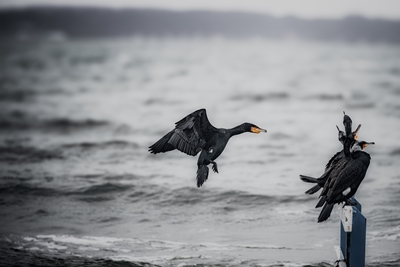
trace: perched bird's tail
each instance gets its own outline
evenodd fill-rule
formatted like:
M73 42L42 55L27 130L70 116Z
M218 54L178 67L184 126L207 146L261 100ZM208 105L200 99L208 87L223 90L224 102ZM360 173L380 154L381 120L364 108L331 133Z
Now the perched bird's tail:
M302 175L300 175L300 179L305 182L312 183L319 183L320 181L319 179L308 176Z
M312 183L318 183L318 185L316 185L311 188L304 193L309 194L313 194L319 191L322 187L320 184L322 182L324 182L319 178L314 178L309 176L301 175L300 174L300 179L305 182Z
M175 149L176 148L172 145L168 143L168 142L174 133L174 131L171 131L164 136L158 141L149 147L149 152L156 154L159 153L163 152L167 152Z
M324 195L325 196L321 196L318 203L317 204L315 208L318 208L323 206L323 205L326 201L326 196Z
M319 191L322 187L321 186L317 184L318 185L313 186L313 187L306 191L305 190L305 194L310 194L310 195L315 193Z
M328 219L329 218L333 208L334 204L333 202L333 204L325 203L324 207L322 209L320 214L318 218L318 222L322 222Z
M207 180L209 172L209 167L208 169L207 165L198 165L197 176L197 186L200 187L201 187L206 180Z

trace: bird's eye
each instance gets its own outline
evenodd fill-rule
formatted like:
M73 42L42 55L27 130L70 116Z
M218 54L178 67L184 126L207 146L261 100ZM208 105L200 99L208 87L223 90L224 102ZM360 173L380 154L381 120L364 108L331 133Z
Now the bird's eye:
M213 148L210 148L208 152L209 153L213 153Z

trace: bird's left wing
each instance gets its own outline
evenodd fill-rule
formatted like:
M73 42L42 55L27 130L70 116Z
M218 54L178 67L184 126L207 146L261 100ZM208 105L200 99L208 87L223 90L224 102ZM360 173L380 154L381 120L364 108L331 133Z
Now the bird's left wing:
M200 109L188 115L184 118L176 123L176 125L172 135L168 142L170 144L180 151L193 156L200 152L212 135L216 133L217 129L209 123L205 109Z

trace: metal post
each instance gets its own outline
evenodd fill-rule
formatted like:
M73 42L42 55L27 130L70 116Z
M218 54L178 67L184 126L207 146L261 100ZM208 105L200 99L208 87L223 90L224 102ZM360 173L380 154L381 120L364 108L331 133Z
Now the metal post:
M365 258L366 236L366 219L361 212L361 204L353 198L350 200L358 204L354 206L345 206L341 209L340 213L341 221L340 225L341 230L340 239L340 246L343 256L344 254L346 265L348 267L365 267Z

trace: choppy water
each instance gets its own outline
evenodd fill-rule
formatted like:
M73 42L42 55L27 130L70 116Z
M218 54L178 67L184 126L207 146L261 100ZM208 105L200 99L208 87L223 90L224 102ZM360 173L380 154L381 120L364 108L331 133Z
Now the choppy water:
M298 174L320 175L331 156L340 149L335 125L342 126L342 110L352 117L354 126L361 123L360 139L377 143L367 148L373 160L357 195L368 221L367 240L367 266L400 266L400 123L400 47L382 44L317 43L298 41L275 41L263 39L183 38L136 38L132 39L52 42L1 43L0 56L0 265L83 266L332 266L335 259L333 246L338 244L339 220L335 211L326 223L317 224L318 210L314 209L317 196L308 196L302 193L311 186L300 181ZM220 174L211 173L208 180L200 190L195 183L196 159L175 151L167 154L149 155L147 148L173 127L174 123L197 108L206 108L211 123L218 127L232 127L244 122L250 122L269 130L267 134L244 134L232 139L218 161Z

